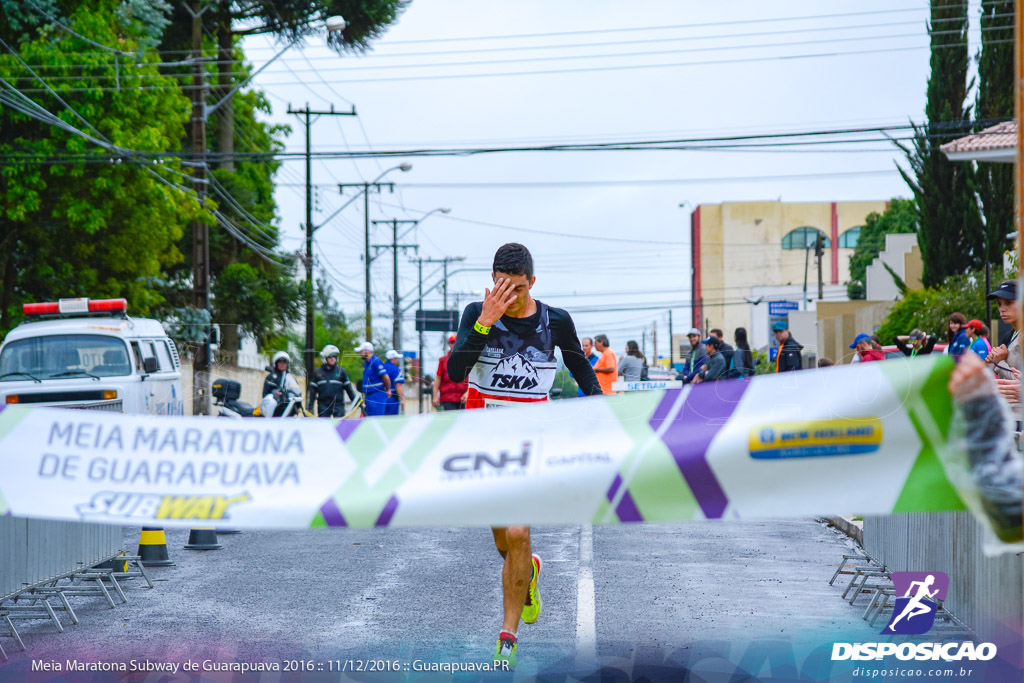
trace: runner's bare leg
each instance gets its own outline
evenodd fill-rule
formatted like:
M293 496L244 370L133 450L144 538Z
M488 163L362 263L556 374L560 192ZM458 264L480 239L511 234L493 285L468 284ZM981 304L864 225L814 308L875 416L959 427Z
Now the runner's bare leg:
M503 629L513 633L517 632L528 590L528 586L532 576L532 552L530 540L530 528L526 526L492 527L495 543L504 560L502 579L504 599L504 614Z

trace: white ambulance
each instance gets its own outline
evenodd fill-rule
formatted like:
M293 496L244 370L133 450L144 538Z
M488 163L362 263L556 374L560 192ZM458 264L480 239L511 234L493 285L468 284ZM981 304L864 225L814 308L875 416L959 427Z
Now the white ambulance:
M157 320L128 317L126 300L63 299L57 302L25 304L23 309L27 319L7 335L0 347L0 405L24 404L98 409L137 414L182 415L184 411L179 358L175 346Z

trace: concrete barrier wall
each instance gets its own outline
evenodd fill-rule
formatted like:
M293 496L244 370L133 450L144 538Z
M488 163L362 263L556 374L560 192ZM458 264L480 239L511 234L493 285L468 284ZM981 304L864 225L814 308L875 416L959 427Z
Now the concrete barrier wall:
M950 587L945 606L984 640L1019 648L1024 622L1024 557L1015 553L986 558L983 551L985 537L983 527L968 512L926 513L864 517L864 549L891 571L942 571L950 577Z
M25 584L37 583L104 560L122 549L122 526L30 520L13 517L0 517L0 598L22 589Z

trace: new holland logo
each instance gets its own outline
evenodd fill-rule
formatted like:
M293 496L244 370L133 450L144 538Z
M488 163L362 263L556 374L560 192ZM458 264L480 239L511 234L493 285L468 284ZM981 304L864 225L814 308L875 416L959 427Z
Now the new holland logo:
M143 520L218 520L229 519L228 511L232 506L252 500L250 494L245 492L234 495L190 495L127 493L107 491L96 493L88 504L76 505L77 512L85 519L118 518L133 518Z
M512 356L501 360L494 368L491 374L490 388L511 389L525 391L535 388L539 385L538 373L534 365L519 352Z

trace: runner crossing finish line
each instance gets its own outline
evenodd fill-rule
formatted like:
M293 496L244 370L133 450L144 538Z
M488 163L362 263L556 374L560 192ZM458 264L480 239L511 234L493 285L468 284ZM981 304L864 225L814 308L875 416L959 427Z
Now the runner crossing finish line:
M456 383L468 378L467 409L514 406L518 404L547 402L557 370L556 347L561 350L563 361L585 396L601 395L602 391L594 370L584 354L572 320L566 311L554 308L532 298L531 290L536 281L532 256L526 247L517 243L507 243L496 251L492 266L493 289L486 289L483 301L470 304L463 314L457 339L448 362L448 374ZM497 525L492 527L495 545L503 560L502 580L504 619L496 643L495 659L516 667L519 622L536 623L543 607L538 585L543 566L541 556L532 553L529 525ZM485 452L483 459L468 453L468 460L445 460L444 470L458 474L478 473L477 463L493 463ZM518 456L503 452L497 462L501 470L518 459L521 467L528 467L533 442L524 439ZM524 416L511 412L506 415L503 432L515 434L524 425Z

